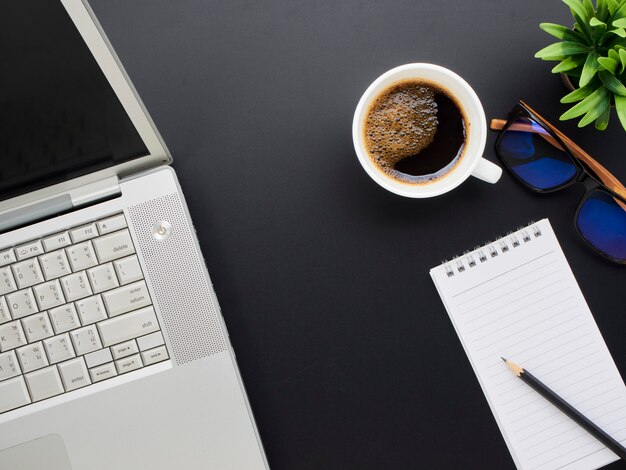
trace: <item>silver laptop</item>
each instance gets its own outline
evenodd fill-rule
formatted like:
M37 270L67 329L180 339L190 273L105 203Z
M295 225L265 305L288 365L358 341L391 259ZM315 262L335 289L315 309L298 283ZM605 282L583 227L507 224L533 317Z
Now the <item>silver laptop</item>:
M102 470L125 469L263 469L267 465L228 336L187 208L164 144L88 6L80 0L32 0L6 3L0 16L0 380L0 469Z

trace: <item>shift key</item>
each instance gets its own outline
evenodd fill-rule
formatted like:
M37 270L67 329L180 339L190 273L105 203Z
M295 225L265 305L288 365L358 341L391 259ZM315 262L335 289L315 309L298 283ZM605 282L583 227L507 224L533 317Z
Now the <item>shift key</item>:
M150 296L146 285L144 281L140 281L103 293L102 296L104 302L109 316L113 317L151 304Z
M107 320L103 321L97 324L103 344L106 347L160 330L154 309L153 307L147 307Z

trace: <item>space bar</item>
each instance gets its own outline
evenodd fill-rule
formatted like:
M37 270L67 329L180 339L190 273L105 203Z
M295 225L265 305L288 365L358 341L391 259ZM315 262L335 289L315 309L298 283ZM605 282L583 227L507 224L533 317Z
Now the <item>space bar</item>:
M98 328L105 347L160 330L155 313L154 308L151 306L98 323Z

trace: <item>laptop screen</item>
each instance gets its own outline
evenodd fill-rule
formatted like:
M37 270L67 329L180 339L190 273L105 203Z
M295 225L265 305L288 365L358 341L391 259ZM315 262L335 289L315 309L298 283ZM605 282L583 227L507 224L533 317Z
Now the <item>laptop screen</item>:
M146 155L148 151L117 97L60 1L56 0L20 0L4 4L0 16L0 200L47 186Z

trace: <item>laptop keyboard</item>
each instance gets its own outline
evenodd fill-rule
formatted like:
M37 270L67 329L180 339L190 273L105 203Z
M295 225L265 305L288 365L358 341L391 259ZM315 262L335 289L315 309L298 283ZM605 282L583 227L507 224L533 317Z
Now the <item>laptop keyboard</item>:
M164 341L124 215L120 214L0 252L0 413L62 394L169 359Z

